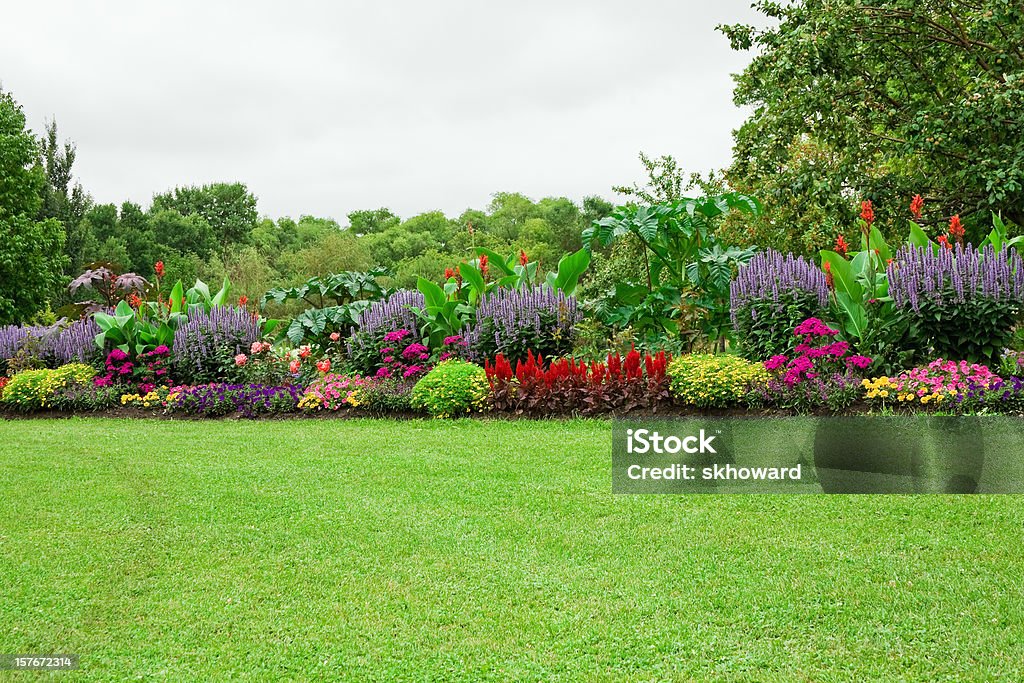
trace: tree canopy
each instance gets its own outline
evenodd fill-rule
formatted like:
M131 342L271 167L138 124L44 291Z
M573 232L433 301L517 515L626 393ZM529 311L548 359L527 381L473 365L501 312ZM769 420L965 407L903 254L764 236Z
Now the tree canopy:
M832 233L853 222L856 200L873 199L883 229L908 215L906 205L914 194L922 194L926 201L925 225L939 226L958 213L970 224L988 224L990 210L1020 224L1024 218L1024 145L1024 4L1009 0L991 0L939 2L932 0L805 0L798 2L757 1L754 6L772 21L767 29L744 25L720 26L736 50L757 50L751 63L736 79L735 102L754 111L735 134L734 160L728 174L732 187L762 198L767 208L748 236L768 246L802 241L810 251L824 222Z

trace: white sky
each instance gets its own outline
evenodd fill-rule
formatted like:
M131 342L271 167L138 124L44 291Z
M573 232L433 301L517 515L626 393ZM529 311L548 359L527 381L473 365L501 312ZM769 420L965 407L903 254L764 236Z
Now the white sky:
M77 143L76 175L98 202L136 201L146 206L154 193L179 185L242 180L257 195L262 215L328 215L345 224L349 210L387 206L403 217L438 208L453 216L468 207L483 208L495 191L519 191L532 197L601 195L612 199L611 186L643 179L636 153L671 154L688 170L705 171L729 164L732 132L744 116L731 102L732 74L743 69L750 55L732 52L725 37L713 30L716 23L759 22L747 0L634 0L624 2L569 0L498 2L435 0L417 2L176 0L172 2L39 0L5 7L0 45L0 84L22 104L36 133L54 116L62 136Z

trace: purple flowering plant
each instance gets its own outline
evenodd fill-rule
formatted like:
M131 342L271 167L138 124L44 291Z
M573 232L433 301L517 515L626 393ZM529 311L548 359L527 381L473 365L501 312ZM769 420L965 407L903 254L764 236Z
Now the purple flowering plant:
M796 341L792 333L794 327L806 318L822 316L829 308L829 291L824 273L813 263L804 257L780 253L769 249L754 256L745 266L741 266L730 288L730 302L732 321L742 355L749 360L760 360L773 355L791 353Z
M893 304L905 317L913 318L927 350L934 356L962 359L995 367L999 365L1001 350L1011 344L1014 326L1024 305L1024 261L1014 248L997 250L990 244L981 249L959 244L948 249L908 246L897 252L887 270Z
M281 414L295 412L302 394L301 389L296 386L269 386L258 384L235 384L213 383L204 385L171 387L166 402L167 412L176 412L205 417L216 417L234 414L247 418L270 414Z

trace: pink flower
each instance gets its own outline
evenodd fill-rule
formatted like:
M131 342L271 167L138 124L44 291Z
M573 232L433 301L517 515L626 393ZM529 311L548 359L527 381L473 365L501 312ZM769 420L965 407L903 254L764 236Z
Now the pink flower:
M334 332L329 335L330 340L335 342L339 340L341 335L337 332Z
M251 354L256 354L260 353L263 349L262 343L257 341L252 343L250 350Z
M773 355L769 360L764 363L766 370L770 371L774 371L785 365L788 361L788 358L784 355Z
M384 339L385 342L389 342L400 341L412 333L408 330L403 328L403 329L396 330L385 334Z
M382 367L376 371L376 377L381 378L386 378L391 376L391 372L388 368Z
M449 337L444 338L443 343L446 346L456 344L462 344L462 336L460 335L447 336Z
M403 375L404 378L408 378L418 373L422 370L422 367L418 365L413 365L406 369Z
M862 355L856 355L848 358L847 361L848 366L860 369L864 369L871 365L873 359Z
M407 360L422 359L429 356L427 347L422 344L414 342L407 346L402 353L402 356Z
M240 367L245 365L248 359L245 354L240 353L234 357L234 361L236 366Z
M386 363L390 363L394 362L394 356L386 356L382 361Z

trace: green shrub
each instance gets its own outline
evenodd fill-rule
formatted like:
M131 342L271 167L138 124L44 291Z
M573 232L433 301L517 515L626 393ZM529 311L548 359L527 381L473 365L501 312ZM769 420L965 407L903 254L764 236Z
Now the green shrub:
M412 412L411 395L413 384L407 380L391 378L378 379L370 378L357 390L358 402L358 408L362 411L379 415Z
M751 362L737 356L692 354L678 357L669 364L670 388L672 395L684 403L700 407L724 407L743 402L753 384L766 381L769 375L762 364Z
M4 389L1 401L4 406L17 410L28 411L52 407L52 397L58 392L73 386L88 386L95 375L95 369L85 364L75 363L52 370L46 369L28 370L17 373L10 380Z
M489 386L484 369L472 363L456 360L449 360L439 364L415 384L411 394L411 404L414 409L424 410L434 417L440 418L469 413L484 408L489 392Z

